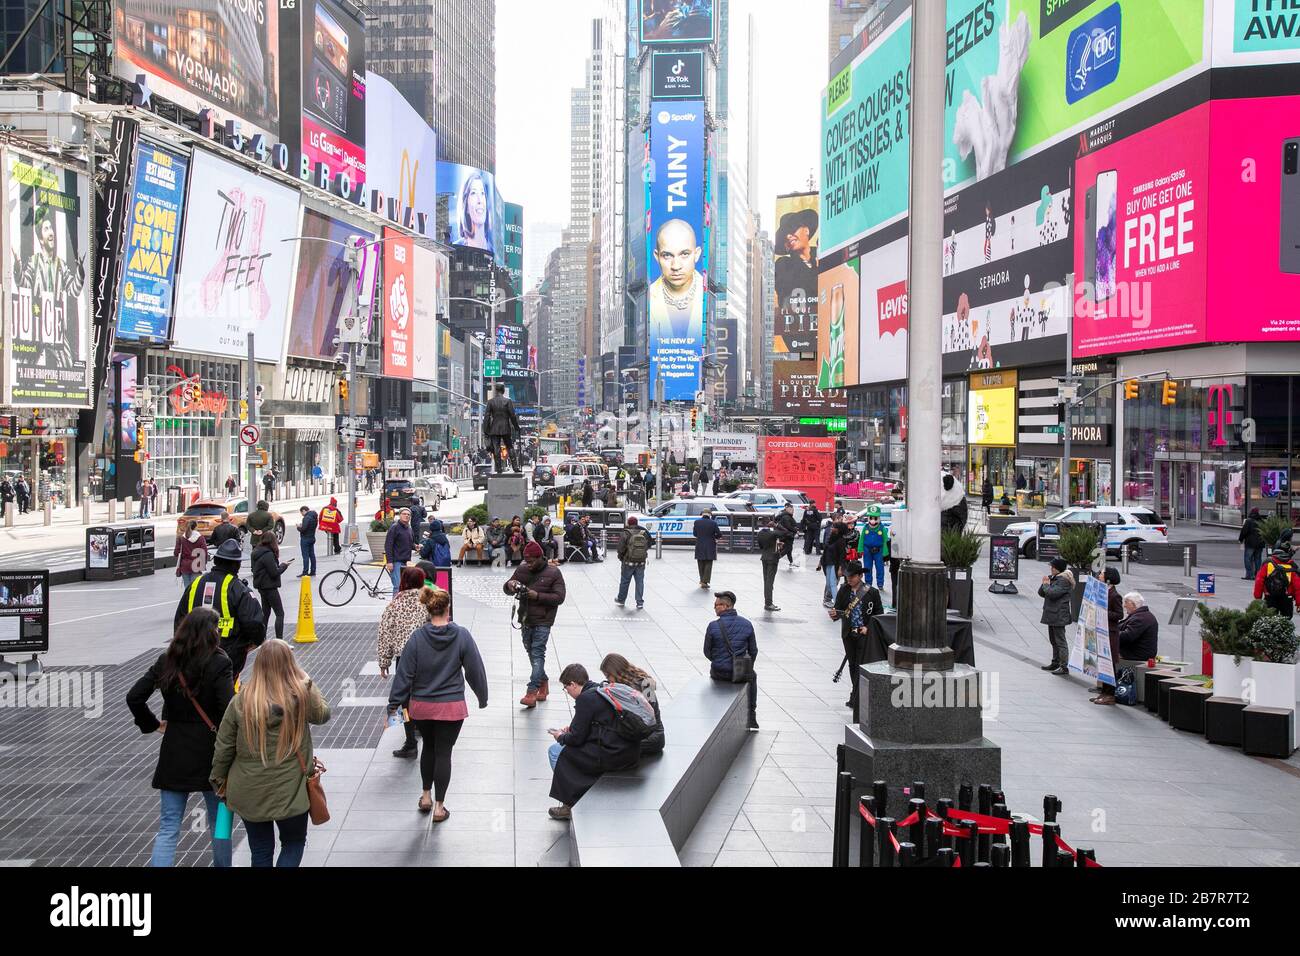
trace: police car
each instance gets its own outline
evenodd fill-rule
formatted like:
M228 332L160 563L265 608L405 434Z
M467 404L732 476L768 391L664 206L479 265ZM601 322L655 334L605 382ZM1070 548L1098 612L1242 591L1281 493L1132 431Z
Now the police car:
M711 511L718 526L725 531L730 525L728 514L733 513L753 514L755 510L748 502L731 498L699 497L687 499L672 499L645 514L635 513L638 523L656 538L662 529L664 543L694 543L693 529L694 523L706 510Z
M806 495L801 491L785 489L759 488L751 490L738 490L722 496L722 500L741 500L750 503L757 513L776 515L781 512L787 503L794 506L794 520L801 523L806 506L810 503Z
M1066 523L1102 523L1106 529L1106 546L1108 553L1118 554L1122 546L1139 547L1143 543L1168 544L1168 527L1159 515L1150 509L1142 507L1114 507L1104 506L1095 508L1071 507L1050 516L1050 520ZM1008 524L1004 534L1018 537L1020 550L1025 557L1032 559L1036 557L1037 522L1033 521L1020 521Z

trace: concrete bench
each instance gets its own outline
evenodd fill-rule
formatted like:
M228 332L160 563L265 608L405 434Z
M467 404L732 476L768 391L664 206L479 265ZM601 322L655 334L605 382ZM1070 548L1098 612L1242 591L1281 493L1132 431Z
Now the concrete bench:
M667 743L662 755L644 758L634 770L604 774L571 810L570 865L578 866L680 867L679 853L718 788L747 737L747 685L716 682L704 677L693 679L673 699L660 698Z

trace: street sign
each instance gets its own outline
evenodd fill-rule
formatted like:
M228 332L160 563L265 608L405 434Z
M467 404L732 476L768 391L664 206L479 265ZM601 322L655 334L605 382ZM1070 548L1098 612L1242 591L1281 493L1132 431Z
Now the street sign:
M502 359L484 359L483 364L483 378L498 378L502 376Z
M1215 573L1198 573L1197 578L1197 594L1203 596L1215 596Z
M258 425L249 423L242 426L240 430L240 438L241 444L251 447L257 445L261 437L261 431Z
M454 451L461 451L461 439L458 437L453 437L451 440L451 449Z
M1064 426L1060 424L1055 425L1049 425L1044 427L1044 433L1051 434L1062 435L1064 432Z
M358 438L355 442L355 448L358 450L364 450L365 446L365 440Z

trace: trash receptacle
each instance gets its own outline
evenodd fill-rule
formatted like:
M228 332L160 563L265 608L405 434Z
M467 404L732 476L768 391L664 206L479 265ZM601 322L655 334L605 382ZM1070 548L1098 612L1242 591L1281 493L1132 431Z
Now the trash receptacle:
M151 575L155 573L156 548L155 540L156 536L156 528L151 525L145 525L142 529L142 538L139 563L137 573L144 575Z
M115 580L133 576L136 572L134 568L130 526L108 525L87 528L86 536L86 561L85 576L87 580Z
M125 576L130 577L138 576L142 573L144 525L134 525L127 528L128 540L128 549L125 567Z

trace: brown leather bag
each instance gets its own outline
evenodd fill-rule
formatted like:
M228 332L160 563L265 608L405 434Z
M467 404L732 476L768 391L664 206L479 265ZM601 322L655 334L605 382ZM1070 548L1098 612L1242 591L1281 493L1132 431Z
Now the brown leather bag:
M320 777L327 769L318 757L313 756L313 763L312 772L308 773L305 761L300 750L297 754L300 767L306 779L310 820L313 825L322 825L330 820L330 814Z

